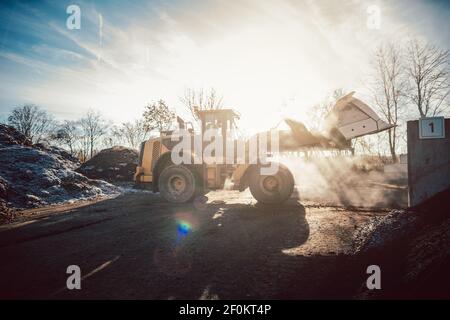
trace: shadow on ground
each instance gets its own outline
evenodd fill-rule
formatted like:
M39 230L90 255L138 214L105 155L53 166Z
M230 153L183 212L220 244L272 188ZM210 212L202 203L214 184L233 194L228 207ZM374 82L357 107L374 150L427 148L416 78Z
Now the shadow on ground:
M0 230L0 254L2 261L0 268L0 298L53 298L75 299L79 298L206 299L274 299L335 298L348 297L348 283L337 280L336 270L344 268L347 258L341 255L322 256L314 255L287 255L284 250L301 246L306 243L310 235L310 228L305 216L305 209L297 199L291 199L282 205L266 206L249 203L228 203L218 201L206 204L175 205L163 202L158 195L137 193L125 195L19 226ZM66 290L66 270L69 265L80 265L83 279L81 290Z

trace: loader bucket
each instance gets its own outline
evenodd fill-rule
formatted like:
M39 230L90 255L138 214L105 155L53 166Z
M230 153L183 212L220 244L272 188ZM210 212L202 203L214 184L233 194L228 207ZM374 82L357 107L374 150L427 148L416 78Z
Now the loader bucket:
M395 127L380 119L380 117L366 104L353 96L354 92L351 92L337 101L335 105L325 119L325 131L330 134L337 129L342 136L347 140L366 135L380 132Z

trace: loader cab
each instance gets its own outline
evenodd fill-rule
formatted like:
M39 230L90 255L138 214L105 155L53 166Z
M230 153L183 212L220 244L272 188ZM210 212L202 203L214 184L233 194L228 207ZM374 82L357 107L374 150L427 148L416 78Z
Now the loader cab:
M232 129L236 128L235 120L239 119L239 115L232 109L216 109L214 110L197 110L196 114L200 121L201 125L201 134L204 140L207 135L207 131L211 129L217 130L220 132L216 132L221 136L222 140L221 149L222 147L222 155L226 155L226 142L229 140L235 140L234 132ZM223 188L226 177L230 176L232 166L224 164L223 162L219 164L218 163L210 164L212 163L202 156L203 163L202 168L203 185L205 189L214 189ZM202 145L202 155L203 155L206 146L204 142ZM216 156L215 152L214 150L212 157Z
M230 109L215 109L213 110L196 110L196 114L199 119L201 123L201 131L202 135L209 129L220 129L225 142L231 129L236 128L236 124L235 120L239 120L239 115L234 110Z

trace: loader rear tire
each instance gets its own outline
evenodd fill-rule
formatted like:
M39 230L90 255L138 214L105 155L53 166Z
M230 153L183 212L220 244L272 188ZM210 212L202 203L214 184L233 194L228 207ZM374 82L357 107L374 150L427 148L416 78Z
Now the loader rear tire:
M249 183L249 187L252 195L258 202L266 204L275 204L285 202L291 195L294 188L294 179L292 174L286 166L279 164L279 170L273 175L261 175L260 167L255 167L250 176Z
M198 194L197 189L199 189L198 182L194 172L185 166L181 165L172 165L163 169L158 180L158 185L161 196L166 200L173 203L185 203L190 201Z

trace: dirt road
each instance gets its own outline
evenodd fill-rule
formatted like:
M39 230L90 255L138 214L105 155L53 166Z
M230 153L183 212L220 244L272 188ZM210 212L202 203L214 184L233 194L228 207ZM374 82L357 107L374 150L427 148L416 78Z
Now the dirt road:
M256 204L249 194L230 191L210 193L207 204L175 205L163 202L159 195L145 192L127 193L118 197L82 206L72 205L51 208L38 215L36 209L25 214L36 219L0 227L0 298L92 298L197 299L342 298L351 296L355 288L366 276L365 269L349 266L348 254L356 231L367 222L386 212L350 211L337 207L322 207L312 203L306 204L293 198L283 205L265 206ZM66 270L69 265L79 265L83 277L81 290L66 290ZM346 272L349 267L353 272Z

